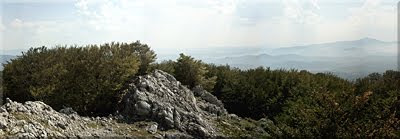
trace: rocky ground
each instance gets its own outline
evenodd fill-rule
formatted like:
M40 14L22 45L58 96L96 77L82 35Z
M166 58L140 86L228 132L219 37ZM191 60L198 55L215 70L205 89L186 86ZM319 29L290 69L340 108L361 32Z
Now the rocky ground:
M119 112L107 117L84 117L80 116L70 108L55 111L49 106L40 101L20 103L7 99L5 104L0 107L0 136L4 137L39 138L53 137L58 138L77 137L81 138L104 137L120 138L135 137L166 138L220 138L243 137L250 137L257 138L270 136L262 126L256 121L248 119L243 119L233 114L228 114L223 105L217 98L200 87L190 90L184 86L172 76L162 71L157 70L148 75L138 77L132 80L130 84L121 92L124 96L120 104Z

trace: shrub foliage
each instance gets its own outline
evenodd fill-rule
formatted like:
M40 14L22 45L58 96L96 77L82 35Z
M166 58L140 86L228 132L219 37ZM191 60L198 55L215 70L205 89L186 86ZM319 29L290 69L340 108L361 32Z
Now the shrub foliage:
M73 47L64 47L48 48L44 47L36 48L32 48L17 58L12 60L4 65L3 75L4 83L4 96L18 101L37 100L43 101L56 109L60 109L64 107L72 107L81 114L88 115L100 115L110 113L114 110L116 104L119 99L118 92L127 80L136 74L144 74L147 72L149 63L154 62L155 58L154 52L146 45L136 42L131 44L123 43L111 43L100 45L91 45L83 47L71 46Z
M205 89L211 92L214 87L216 79L216 76L206 76L210 74L209 73L207 65L200 60L197 60L190 56L185 55L181 53L179 58L175 61L170 60L168 61L163 61L163 62L152 65L152 69L159 69L167 72L175 76L177 80L179 80L182 84L188 86L186 87L192 88L199 85L203 87Z

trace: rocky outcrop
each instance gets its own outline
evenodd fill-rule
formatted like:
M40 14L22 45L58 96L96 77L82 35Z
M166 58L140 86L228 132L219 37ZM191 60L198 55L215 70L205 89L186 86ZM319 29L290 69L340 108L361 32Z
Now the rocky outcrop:
M87 137L123 138L139 137L152 138L217 138L240 137L252 137L256 135L263 137L267 135L263 129L259 128L255 121L247 120L242 119L233 114L228 114L224 108L222 103L214 96L200 87L196 87L191 91L183 85L172 76L160 70L157 70L150 74L137 77L130 82L122 92L122 97L119 110L116 114L105 117L85 117L79 116L72 108L64 108L58 112L54 110L49 106L39 101L20 103L7 99L5 104L0 107L0 137L41 138L53 137L56 138L83 138Z
M11 101L12 100L7 99L6 104L0 107L0 119L1 131L0 135L3 135L30 138L39 137L74 137L95 136L116 135L109 130L104 128L96 129L98 128L90 128L90 125L94 125L98 122L102 122L105 124L111 123L112 119L104 118L100 118L95 120L85 117L79 117L76 113L68 115L66 114L60 113L54 110L49 106L39 101L34 102L28 101L23 104Z
M187 88L169 74L159 70L157 70L151 74L138 77L130 83L128 88L123 91L124 95L123 101L121 103L123 106L120 113L129 119L126 120L134 121L149 120L159 123L162 130L171 129L176 129L194 136L206 138L210 138L219 136L216 131L216 127L212 122L217 116L226 115L227 111L223 108L223 104L215 97L200 87L195 88L195 93Z
M6 103L0 107L0 137L36 138L80 138L88 138L92 137L107 138L134 138L138 137L153 138L184 137L192 137L178 131L167 130L163 131L158 130L158 124L154 122L139 121L139 122L129 124L120 122L119 116L99 117L82 117L78 115L70 108L63 109L58 112L54 110L49 106L39 101L32 102L32 101L25 102L24 104L12 101L7 99Z

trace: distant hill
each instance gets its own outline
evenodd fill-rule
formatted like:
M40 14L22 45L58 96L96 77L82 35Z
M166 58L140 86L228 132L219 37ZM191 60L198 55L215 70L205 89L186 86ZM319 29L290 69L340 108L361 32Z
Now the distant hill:
M289 69L308 70L312 72L330 72L344 78L353 79L367 75L373 72L383 72L389 69L396 69L397 56L377 56L355 57L345 56L347 57L333 57L311 56L302 56L293 54L289 55L281 55L273 56L265 54L259 55L248 55L236 57L228 57L208 62L219 64L226 64L243 69L248 69L257 67L261 66L270 67L274 69L281 69L279 68Z
M21 55L23 51L26 51L26 49L10 49L8 50L1 50L0 53L0 70L4 70L3 69L2 63L3 64L10 60L11 59L15 58L18 56L16 55Z
M3 68L2 64L3 64L10 60L11 59L15 58L17 56L9 55L0 55L0 70L4 69Z
M246 54L239 56L227 56L220 58L213 58L203 59L208 62L219 64L227 64L244 69L247 69L262 66L270 67L274 69L284 68L285 69L291 69L308 70L314 72L330 72L344 78L353 79L367 75L373 72L383 72L386 70L397 68L397 42L386 42L370 38L364 38L359 40L349 41L342 41L320 44L315 44L300 46L281 48L263 51L261 54Z
M268 52L275 55L288 54L295 54L307 56L329 56L334 57L349 56L367 56L371 55L388 56L392 56L397 54L397 42L386 42L375 39L369 38L364 38L359 40L349 41L341 41L329 43L317 44L308 45L302 46L298 46L282 48L275 49Z

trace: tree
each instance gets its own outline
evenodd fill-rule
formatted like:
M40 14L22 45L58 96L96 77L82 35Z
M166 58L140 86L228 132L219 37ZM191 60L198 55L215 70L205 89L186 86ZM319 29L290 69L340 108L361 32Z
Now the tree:
M138 53L140 61L141 65L140 63L138 74L141 75L147 74L150 69L149 68L151 67L149 67L151 63L155 62L156 58L156 56L155 52L148 47L149 46L145 44L141 44L140 41L136 41L136 42L132 44L135 52Z
M178 57L174 70L175 68L174 74L177 79L178 80L182 82L182 84L188 85L189 88L192 88L198 85L200 85L209 91L212 90L215 84L216 77L214 77L206 78L207 68L205 64L200 61L202 60L195 60L193 57L187 56L181 53L179 59Z
M129 44L125 43L113 43L115 42L101 45L90 45L83 47L72 46L70 47L58 47L49 49L45 47L36 48L32 48L20 56L4 65L3 75L4 83L4 95L14 100L19 101L38 100L43 101L56 109L60 109L65 106L73 108L83 115L106 115L113 112L117 103L120 100L119 91L127 81L137 74L139 70L147 71L148 65L141 64L141 61L147 61L144 63L151 63L154 59L152 52L148 47L137 42Z
M175 67L176 62L171 60L167 60L169 61L163 61L159 63L157 63L151 64L150 69L152 71L154 71L156 69L164 71L174 76L175 69L176 65Z

